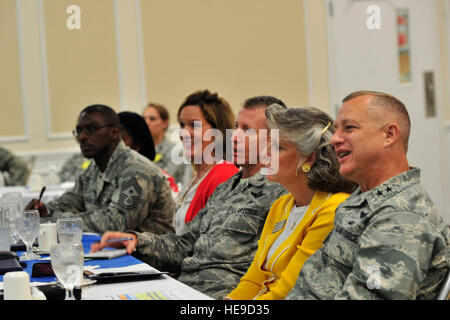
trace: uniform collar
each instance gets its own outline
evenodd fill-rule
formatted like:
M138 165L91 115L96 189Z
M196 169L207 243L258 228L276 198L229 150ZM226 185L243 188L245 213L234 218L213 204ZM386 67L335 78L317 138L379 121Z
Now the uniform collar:
M123 142L124 141L120 141L117 145L110 158L105 170L102 174L96 165L95 167L96 169L103 178L104 181L112 182L110 181L110 177L114 176L114 171L116 170L115 165L116 160L117 160L126 148L127 148Z
M359 186L343 204L346 206L359 206L365 202L367 202L370 208L374 209L378 207L387 200L391 198L403 190L410 187L411 185L420 183L420 169L416 168L411 168L411 169L387 180L380 185L368 191L364 192L363 193Z
M245 186L249 185L250 184L254 186L260 186L264 184L266 180L266 177L260 173L260 171L247 178L242 178L242 170L240 167L238 174L235 175L236 179L239 179L241 184Z

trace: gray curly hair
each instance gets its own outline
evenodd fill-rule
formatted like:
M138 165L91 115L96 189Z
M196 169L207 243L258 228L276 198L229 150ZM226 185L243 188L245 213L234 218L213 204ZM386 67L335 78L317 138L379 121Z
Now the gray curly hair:
M330 143L331 138L334 132L333 119L327 114L319 109L312 107L298 107L284 108L276 104L272 104L267 108L265 112L269 129L279 129L279 136L280 140L289 141L295 145L300 156L305 157L315 153L316 160L310 171L306 175L308 182L308 186L313 190L317 190L336 193L337 192L351 192L356 188L356 184L345 179L339 174L339 165L334 148Z

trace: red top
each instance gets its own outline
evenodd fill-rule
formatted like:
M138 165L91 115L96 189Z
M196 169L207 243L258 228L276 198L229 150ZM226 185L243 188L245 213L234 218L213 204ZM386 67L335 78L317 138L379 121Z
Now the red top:
M166 178L171 189L174 193L178 193L179 191L178 185L176 183L174 178L168 173L165 170L161 169L161 170L166 177Z
M206 204L210 196L214 191L218 185L224 182L230 178L240 170L233 164L225 161L215 165L201 182L198 187L196 191L192 201L189 207L185 217L185 223L190 222L195 216Z

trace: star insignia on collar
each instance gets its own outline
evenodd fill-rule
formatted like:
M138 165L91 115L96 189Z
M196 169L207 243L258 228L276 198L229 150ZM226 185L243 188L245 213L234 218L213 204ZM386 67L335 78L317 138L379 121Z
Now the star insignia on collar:
M392 188L391 188L388 186L387 185L386 192L388 192L392 191Z
M377 196L382 196L383 194L384 193L380 190L377 191Z

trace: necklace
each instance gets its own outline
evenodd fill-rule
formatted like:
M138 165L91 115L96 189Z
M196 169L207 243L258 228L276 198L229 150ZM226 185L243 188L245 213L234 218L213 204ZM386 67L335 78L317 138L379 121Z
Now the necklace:
M180 194L179 195L176 200L177 204L181 204L184 202L187 195L191 188L196 185L210 172L213 167L211 167L211 168L202 174L201 175L197 175L192 178L191 179L188 184L184 191Z

